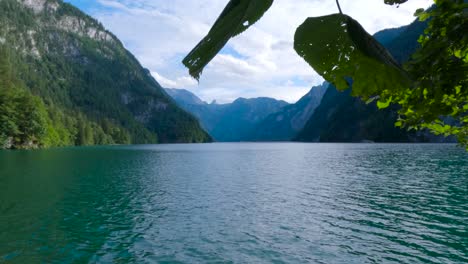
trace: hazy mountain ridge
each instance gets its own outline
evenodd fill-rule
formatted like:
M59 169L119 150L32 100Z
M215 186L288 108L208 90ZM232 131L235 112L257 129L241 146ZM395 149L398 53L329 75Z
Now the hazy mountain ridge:
M252 138L257 141L289 141L301 130L320 104L329 84L325 83L321 85L314 87L296 103L284 107L279 111L268 116L258 124L252 133Z
M204 101L203 101L198 97L194 94L187 90L183 89L165 88L165 91L173 98L177 98L177 100L180 104L191 105L205 105L208 104Z
M290 105L287 102L270 98L263 97L247 99L245 98L237 98L234 102L226 104L208 104L189 91L181 89L166 89L166 92L173 97L176 102L184 109L197 117L202 125L215 140L232 142L241 141L254 141L253 133L258 123L271 114L279 111L285 106Z

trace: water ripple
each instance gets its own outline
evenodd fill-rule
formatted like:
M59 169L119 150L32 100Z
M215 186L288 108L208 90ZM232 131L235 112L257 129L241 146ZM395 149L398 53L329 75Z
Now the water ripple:
M350 144L211 144L207 145L172 145L61 149L32 152L0 152L0 263L266 263L468 263L468 154L454 145Z

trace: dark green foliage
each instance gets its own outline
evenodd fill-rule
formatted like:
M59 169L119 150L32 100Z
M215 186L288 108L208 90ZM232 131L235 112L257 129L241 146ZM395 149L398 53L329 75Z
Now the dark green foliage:
M274 0L230 0L228 4L219 17L208 34L187 56L183 61L184 65L188 68L191 75L198 80L205 66L209 63L231 38L243 32L259 20L272 4Z
M22 81L15 79L12 74L5 74L9 72L11 73L10 54L5 48L0 48L0 144L0 148L32 148L58 146L83 145L104 144L121 144L130 143L129 135L125 129L119 127L105 119L104 120L105 125L100 125L89 121L81 112L71 112L64 114L62 110L52 105L45 105L40 97L32 95L30 91L24 87Z
M316 142L360 142L364 141L381 142L400 142L425 141L425 139L413 133L411 134L401 129L393 126L398 116L395 109L378 110L376 103L366 104L358 98L351 96L351 89L341 93L331 85L327 91L321 103L300 133L296 136L295 140L299 141Z
M430 136L426 133L409 132L403 129L393 126L398 118L397 109L395 106L385 109L379 110L375 102L367 104L358 98L350 96L351 91L339 92L332 85L327 91L320 106L316 110L301 132L297 135L296 140L303 141L346 142L359 142L367 140L377 142L389 142L438 141L441 139ZM415 52L419 46L417 39L423 32L425 28L424 23L415 20L411 25L401 28L386 30L375 34L376 39L386 46L395 58L408 58L405 54L411 54Z
M209 142L212 140L209 134L200 128L198 121L194 117L178 107L172 104L167 106L166 112L174 113L173 115L165 116L153 116L149 123L148 127L159 135L161 142L189 143Z
M468 38L465 33L468 29L468 4L461 0L437 0L436 6L426 11L418 10L416 14L423 20L431 19L424 35L420 37L421 48L414 54L404 71L386 55L386 49L375 44L375 40L362 30L357 22L343 15L335 15L318 18L310 18L297 31L295 44L296 50L319 74L342 90L347 87L346 80L353 80L353 95L366 99L379 99L377 106L382 109L389 107L393 104L398 105L399 120L394 125L419 130L427 129L437 135L451 136L456 135L460 143L468 145ZM349 60L339 60L343 54ZM408 54L401 54L403 59Z
M19 84L12 78L12 69L9 52L0 46L0 149L4 147L32 147L39 146L41 140L45 137L47 124L47 113L44 105L38 97L33 96L28 92L18 86Z
M71 5L58 1L51 0L47 2L43 11L36 13L14 0L1 0L0 5L0 36L6 40L0 47L10 55L8 61L9 68L0 66L0 74L16 80L26 92L42 99L50 121L45 129L47 137L43 141L42 146L94 145L99 144L129 144L167 142L205 142L210 140L209 136L201 129L196 119L177 107L169 97L163 92L161 87L113 35L104 29L100 23L86 15ZM49 4L60 4L57 10L49 8Z
M468 147L468 19L468 1L458 0L436 0L436 7L426 11L418 10L417 14L422 21L430 18L428 27L420 38L421 48L413 55L406 68L415 81L411 89L397 90L390 93L382 93L381 97L385 100L400 105L400 119L397 123L398 126L403 126L410 129L430 129L434 134L448 136L453 135L457 137L458 141Z
M41 99L32 95L26 90L21 87L19 82L12 78L12 70L9 53L4 49L0 47L0 148L31 148L40 146L46 137L48 121L49 121L47 111Z
M296 52L329 82L333 84L341 91L348 89L352 79L353 85L353 94L367 99L378 94L380 90L389 90L401 87L407 87L410 83L408 78L399 65L381 44L366 32L358 22L348 16L340 14L335 14L322 17L308 18L296 31L294 44Z
M31 95L25 91L2 88L0 92L0 146L12 145L7 147L22 148L38 147L40 145L46 134L47 120L47 113L43 104L39 98Z

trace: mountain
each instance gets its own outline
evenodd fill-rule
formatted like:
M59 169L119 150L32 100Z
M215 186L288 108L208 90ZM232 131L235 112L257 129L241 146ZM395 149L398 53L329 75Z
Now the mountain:
M166 92L173 97L176 102L184 109L197 117L202 125L215 140L223 142L252 141L254 140L252 136L257 124L269 115L279 111L288 104L287 102L263 97L250 99L240 98L229 104L208 104L197 97L192 93L186 90L176 89L166 89Z
M321 103L304 127L304 129L297 135L295 140L301 141L324 142L358 142L363 141L386 142L403 142L426 141L431 140L427 136L421 133L416 134L393 126L398 117L397 108L393 107L383 110L379 110L375 103L367 104L356 98L350 95L350 89L344 92L337 91L331 84ZM395 29L387 29L374 35L392 54L400 63L407 61L410 55L415 52L419 45L417 41L419 37L423 32L427 25L425 22L414 21L411 25Z
M317 142L360 142L364 141L383 142L399 142L418 141L414 136L410 136L406 131L394 126L397 116L396 111L392 110L379 110L375 104L367 105L358 98L350 96L351 90L339 93L334 86L330 85L321 103L304 127L304 129L297 135L296 140L300 141Z
M296 103L284 107L279 111L269 115L256 126L252 133L252 138L257 141L289 141L301 130L320 104L329 84L325 83L321 85L314 87Z
M289 103L269 98L257 98L251 99L239 98L232 103L224 107L220 120L211 132L215 139L221 141L253 141L252 132L255 128L257 124L270 114L278 111Z
M0 100L12 102L9 108L0 109L1 118L12 125L0 127L0 145L19 147L26 145L46 145L50 146L174 142L210 142L210 137L200 126L194 117L177 106L156 81L123 46L121 42L98 22L71 5L58 0L0 0L0 53L5 59L0 62L12 74L0 76L4 81L1 90ZM31 99L36 102L24 116L36 113L39 119L33 121L40 127L33 135L19 129L22 118L9 112L12 109L20 110L21 106L15 103L18 96Z
M206 105L206 102L202 101L202 100L192 93L184 89L174 89L166 88L165 90L171 97L172 98L177 98L177 102L184 105Z
M408 27L401 27L399 28L395 28L385 29L378 32L374 34L374 38L378 40L382 45L387 45L391 43L403 33L407 28Z

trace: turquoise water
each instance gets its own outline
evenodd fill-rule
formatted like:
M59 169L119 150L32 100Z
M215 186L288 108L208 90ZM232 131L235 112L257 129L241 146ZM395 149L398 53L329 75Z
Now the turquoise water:
M283 263L468 263L468 153L454 145L342 144L279 144L238 144L170 145L59 149L39 151L0 152L0 263Z

